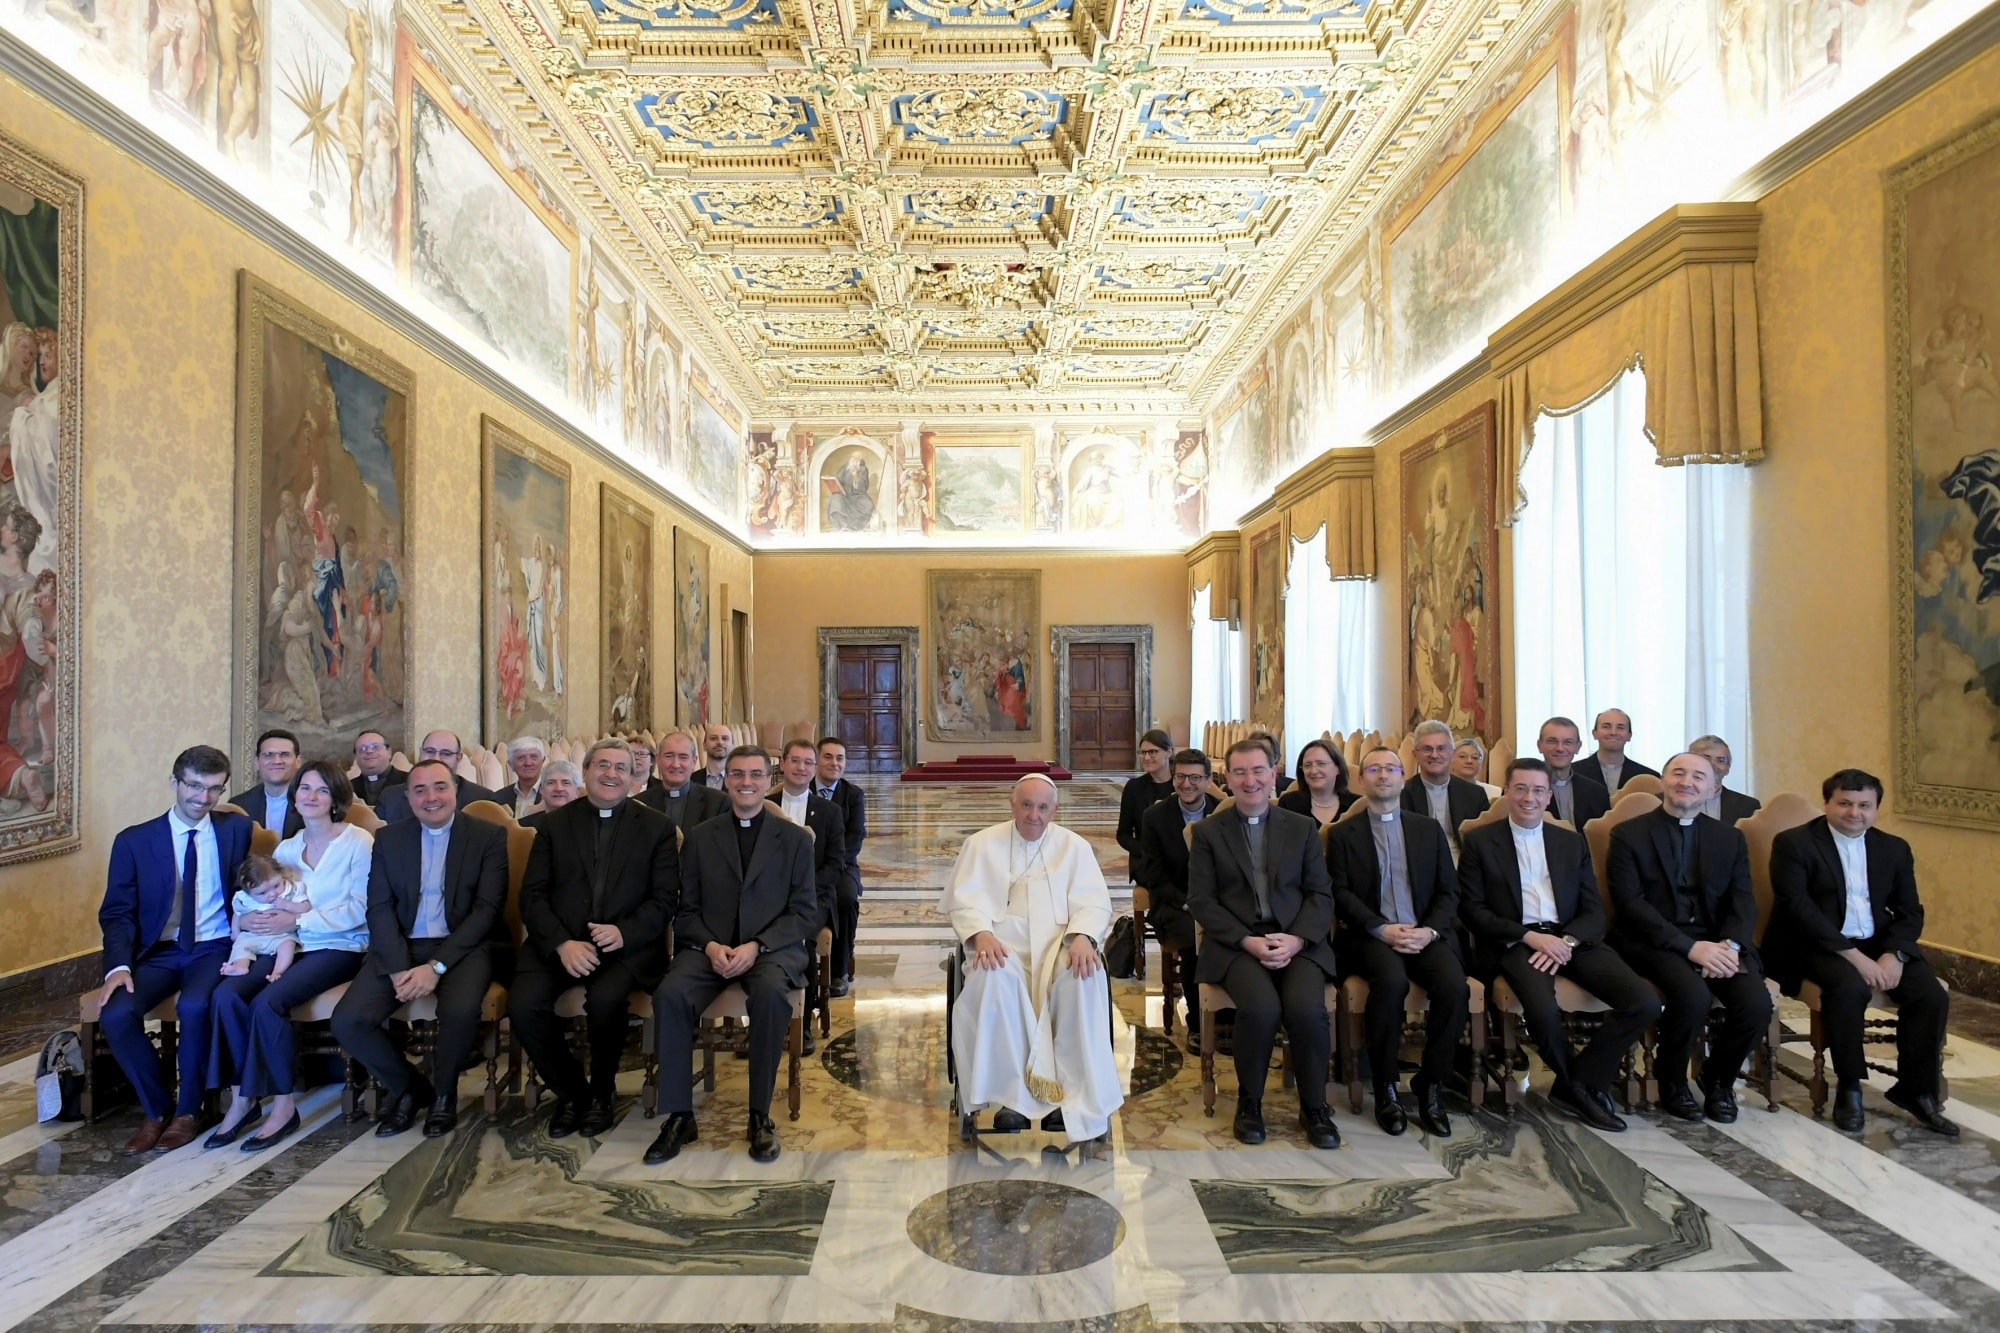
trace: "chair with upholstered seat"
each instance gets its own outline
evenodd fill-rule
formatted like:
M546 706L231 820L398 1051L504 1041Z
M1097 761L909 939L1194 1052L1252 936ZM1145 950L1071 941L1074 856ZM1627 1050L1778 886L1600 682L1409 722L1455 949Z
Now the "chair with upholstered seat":
M1638 774L1624 781L1618 792L1613 793L1614 800L1630 794L1644 794L1663 799L1664 787L1660 777L1648 774Z

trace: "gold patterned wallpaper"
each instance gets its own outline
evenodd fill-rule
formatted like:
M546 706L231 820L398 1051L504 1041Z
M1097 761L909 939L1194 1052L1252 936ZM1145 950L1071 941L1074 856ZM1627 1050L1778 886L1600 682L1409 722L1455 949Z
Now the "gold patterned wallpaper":
M118 829L166 808L171 757L189 743L229 744L234 493L237 272L246 268L414 371L412 597L419 606L413 696L415 723L478 738L480 703L480 417L487 413L573 467L573 624L597 623L597 493L603 480L650 502L662 537L693 516L602 459L545 430L268 249L11 80L0 76L0 120L29 147L86 179L83 591L79 622L87 636L82 685L82 850L0 872L0 969L12 973L92 950L110 840ZM747 548L702 526L714 552L712 577L739 609L751 610L751 559ZM596 635L573 634L569 666L577 699L596 698ZM670 539L656 542L655 587L670 588ZM670 618L657 616L656 633L671 636Z

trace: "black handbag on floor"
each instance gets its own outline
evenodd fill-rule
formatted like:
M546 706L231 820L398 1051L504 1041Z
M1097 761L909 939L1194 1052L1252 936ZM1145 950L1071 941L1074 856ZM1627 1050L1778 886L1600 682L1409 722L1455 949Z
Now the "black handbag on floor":
M1114 978L1129 979L1135 975L1136 945L1133 918L1123 915L1116 920L1107 938L1103 951L1103 959L1108 975Z

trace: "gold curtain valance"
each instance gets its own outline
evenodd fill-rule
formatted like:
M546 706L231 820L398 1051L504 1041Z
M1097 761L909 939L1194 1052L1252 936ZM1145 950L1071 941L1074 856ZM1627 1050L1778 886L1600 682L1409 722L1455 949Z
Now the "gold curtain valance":
M1369 448L1344 448L1327 451L1287 481L1275 492L1273 506L1283 518L1290 541L1308 540L1324 526L1326 533L1326 562L1333 579L1371 579L1376 576L1374 471L1376 451Z
M1759 215L1754 204L1681 205L1663 215L1499 330L1488 342L1487 359L1498 382L1498 522L1510 525L1524 502L1518 481L1539 414L1570 411L1585 404L1634 364L1646 372L1645 427L1662 464L1757 461L1763 457L1760 363L1754 273Z
M1220 621L1231 621L1231 605L1239 596L1239 566L1240 534L1233 530L1219 530L1208 534L1186 553L1188 568L1188 591L1191 622L1194 596L1204 587L1210 588L1210 619Z

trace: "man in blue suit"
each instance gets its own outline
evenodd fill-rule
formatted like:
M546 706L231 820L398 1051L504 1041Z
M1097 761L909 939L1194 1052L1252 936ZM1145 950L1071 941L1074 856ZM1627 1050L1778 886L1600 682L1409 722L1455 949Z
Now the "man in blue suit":
M225 793L230 771L229 757L216 748L199 744L180 753L173 766L174 804L166 814L122 830L114 840L100 920L106 973L101 999L100 1023L117 1061L136 1091L146 1119L123 1148L127 1155L180 1148L197 1136L199 1107L207 1086L209 1004L231 945L230 889L251 844L252 820L238 814L210 813ZM146 1014L178 991L178 1094L169 1091L169 1075L145 1031Z

